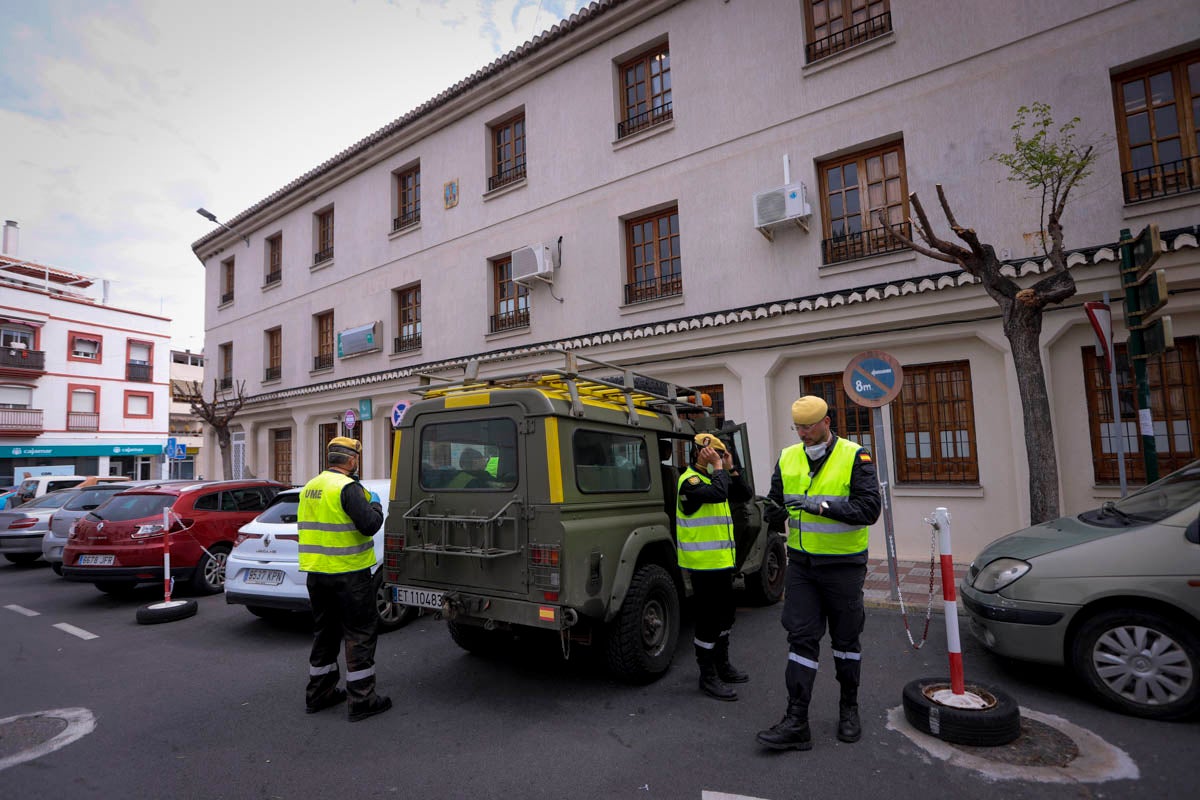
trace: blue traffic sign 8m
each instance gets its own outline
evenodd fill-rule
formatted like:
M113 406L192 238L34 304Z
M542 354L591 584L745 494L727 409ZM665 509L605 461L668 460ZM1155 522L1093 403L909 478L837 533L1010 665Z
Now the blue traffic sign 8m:
M843 377L843 385L846 392L857 405L868 407L880 407L887 404L897 396L902 388L903 376L903 369L896 359L884 351L866 351L855 356L844 370Z

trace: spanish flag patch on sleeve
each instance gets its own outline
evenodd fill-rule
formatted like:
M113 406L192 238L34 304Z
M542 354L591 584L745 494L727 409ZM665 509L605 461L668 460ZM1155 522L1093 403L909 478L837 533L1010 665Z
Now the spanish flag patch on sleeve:
M864 450L860 450L859 454L859 458L860 462L867 463L872 463L872 458L870 453Z

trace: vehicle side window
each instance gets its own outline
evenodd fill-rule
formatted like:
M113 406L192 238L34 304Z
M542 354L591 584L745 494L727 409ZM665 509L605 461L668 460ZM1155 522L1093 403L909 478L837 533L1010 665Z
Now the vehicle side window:
M577 429L573 434L572 442L576 484L582 493L614 492L643 492L649 490L651 481L647 449L644 438L592 430Z
M266 506L262 495L257 488L244 488L242 489L235 489L225 493L234 507L230 509L225 509L226 503L222 503L223 510L250 511L262 511Z
M47 492L52 492L60 489L71 488L78 485L81 481L72 479L73 480L55 481L51 481L47 483Z
M202 510L213 511L220 510L220 492L214 492L209 494L203 495L196 500L193 505L195 510Z

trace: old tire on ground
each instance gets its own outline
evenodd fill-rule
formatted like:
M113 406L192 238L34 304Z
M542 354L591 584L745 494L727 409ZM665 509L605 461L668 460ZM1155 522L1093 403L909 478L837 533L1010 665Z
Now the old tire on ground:
M218 593L224 591L225 577L225 568L230 549L227 545L214 545L201 554L191 581L191 588L198 594L206 595Z
M512 640L512 635L509 631L489 630L480 625L474 625L454 620L449 620L447 626L453 641L464 650L473 654L483 656L493 656L502 652Z
M1153 719L1170 720L1188 716L1200 710L1200 639L1191 628L1165 615L1141 609L1114 609L1097 614L1084 622L1073 637L1070 647L1072 665L1094 694L1108 705L1123 713Z
M139 624L155 624L169 622L187 618L196 614L198 605L194 598L185 600L174 600L170 602L158 602L139 607L136 614L136 619Z
M745 588L750 600L757 605L772 605L778 603L783 595L786 575L787 559L785 540L777 534L771 532L762 565L757 572L746 577Z
M107 594L117 597L127 596L133 593L137 584L133 581L112 580L114 581L98 581L94 583L97 589Z
M913 680L904 687L902 698L905 716L909 723L919 730L949 743L973 746L1000 746L1015 740L1020 735L1020 713L1016 701L1004 691L984 684L966 682L966 691L990 700L988 707L983 709L962 709L938 704L929 698L934 691L950 688L950 679L946 677Z
M39 553L9 553L4 555L8 561L14 564L21 565L31 564L41 557Z
M617 676L630 682L647 682L661 676L670 666L678 640L680 624L680 605L676 585L667 571L657 564L644 564L635 573L621 608L608 630L606 655L609 669Z
M418 615L419 609L414 606L391 602L391 591L389 587L379 585L376 591L376 603L379 614L379 627L381 631L388 631L395 630L404 626Z

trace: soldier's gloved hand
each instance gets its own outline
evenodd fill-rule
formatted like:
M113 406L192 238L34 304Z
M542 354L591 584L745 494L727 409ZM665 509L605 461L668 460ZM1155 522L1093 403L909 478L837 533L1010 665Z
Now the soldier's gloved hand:
M785 525L789 517L789 515L786 508L768 503L764 510L764 518L771 526L776 527Z
M793 509L803 511L810 514L819 515L823 513L822 503L816 498L807 495L787 501L787 506Z
M376 505L381 505L381 500L378 494L373 491L369 491L369 503Z

